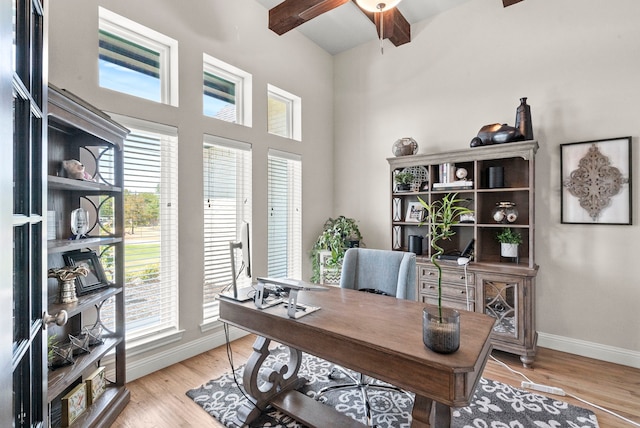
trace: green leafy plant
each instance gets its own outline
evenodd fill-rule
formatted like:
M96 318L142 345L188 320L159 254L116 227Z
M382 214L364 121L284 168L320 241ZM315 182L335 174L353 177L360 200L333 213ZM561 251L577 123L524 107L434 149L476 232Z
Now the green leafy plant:
M426 223L428 221L430 244L433 250L431 257L431 261L436 267L438 271L438 301L439 321L442 322L442 270L437 258L444 253L444 249L438 244L442 240L450 240L456 233L452 227L458 223L461 215L469 214L473 212L472 210L459 204L469 202L465 199L457 199L457 193L448 193L441 199L436 200L429 204L419 197L417 198L426 211Z
M358 241L361 246L362 237L355 219L340 216L336 218L329 218L324 224L322 233L318 237L312 249L311 253L312 267L313 267L312 282L319 282L320 278L320 266L319 253L322 251L331 251L331 256L325 264L329 267L340 267L346 251L352 244L353 241Z
M402 184L407 185L412 183L415 177L413 173L409 172L401 171L402 172L398 172L395 176L394 179L398 184Z
M510 244L522 244L522 237L520 233L510 228L503 228L500 232L496 234L496 239L499 243Z

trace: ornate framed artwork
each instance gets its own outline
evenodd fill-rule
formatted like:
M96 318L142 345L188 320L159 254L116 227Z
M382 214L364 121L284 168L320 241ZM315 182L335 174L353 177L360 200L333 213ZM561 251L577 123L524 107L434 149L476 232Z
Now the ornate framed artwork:
M615 138L564 144L560 144L561 182L561 222L572 224L589 224L632 225L631 160L631 137Z
M85 266L89 272L87 276L78 276L76 279L76 291L78 295L84 295L108 287L109 283L107 279L99 258L94 251L74 251L63 254L64 261L69 266Z

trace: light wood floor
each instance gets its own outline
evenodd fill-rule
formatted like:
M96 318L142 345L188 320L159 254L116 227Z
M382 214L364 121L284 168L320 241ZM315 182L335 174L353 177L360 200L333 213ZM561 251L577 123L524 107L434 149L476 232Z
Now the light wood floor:
M186 396L185 392L229 371L226 349L222 346L129 383L128 387L131 392L131 401L112 427L116 428L223 427ZM640 370L542 348L540 348L533 369L524 369L516 356L494 351L494 356L514 369L523 373L534 382L560 387L567 392L615 412L640 424ZM519 387L522 378L490 359L483 374L487 378ZM595 413L602 428L635 426L567 396L558 399L583 407L589 408ZM232 343L235 367L244 364L248 358L255 336L249 335Z

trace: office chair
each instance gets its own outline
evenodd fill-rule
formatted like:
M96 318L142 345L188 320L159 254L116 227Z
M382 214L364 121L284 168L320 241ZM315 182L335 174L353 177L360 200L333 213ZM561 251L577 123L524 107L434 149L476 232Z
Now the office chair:
M340 288L347 288L391 296L401 299L416 300L416 257L414 253L395 251L359 248L349 248L345 254L343 262L340 283ZM318 393L317 398L328 392L353 388L358 389L362 392L368 426L372 426L371 409L367 389L374 388L405 393L402 389L389 385L380 385L374 383L361 372L355 376L350 372L339 366L335 366L329 376L331 378L336 378L336 372L349 379L349 383L324 387Z

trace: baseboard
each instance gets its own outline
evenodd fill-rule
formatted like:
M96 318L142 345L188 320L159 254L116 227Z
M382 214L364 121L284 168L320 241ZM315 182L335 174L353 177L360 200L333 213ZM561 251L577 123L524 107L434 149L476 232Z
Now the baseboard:
M226 342L224 331L221 329L214 333L182 345L174 347L167 351L160 352L156 352L146 357L138 356L127 357L126 370L126 379L129 382L169 366L200 354L225 344ZM229 334L231 342L247 334L247 332L230 326Z
M604 361L636 368L640 368L640 352L580 340L576 339L559 336L546 333L538 332L538 346L564 352Z

